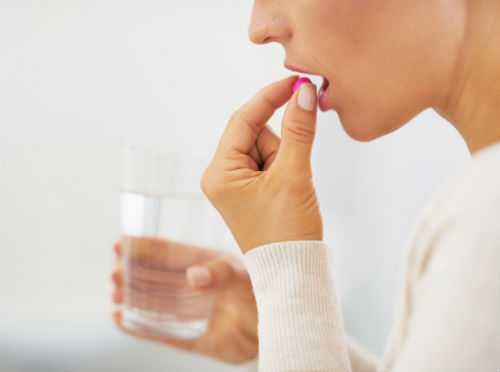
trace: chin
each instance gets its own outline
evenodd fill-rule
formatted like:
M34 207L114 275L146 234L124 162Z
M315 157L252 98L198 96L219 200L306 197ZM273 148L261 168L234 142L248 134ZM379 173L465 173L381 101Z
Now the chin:
M344 129L350 138L359 142L369 142L374 140L384 135L385 134L377 134L371 131L364 130L363 128L356 128L348 127L344 126Z
M395 131L403 125L400 124L388 125L389 120L385 120L379 115L375 115L371 117L368 115L358 115L348 116L344 114L339 114L339 118L346 134L351 138L359 142L369 142L375 140Z
M369 142L374 140L382 136L387 133L380 130L375 123L367 118L357 117L349 117L345 115L339 115L339 119L347 135L351 138L357 141L362 142Z

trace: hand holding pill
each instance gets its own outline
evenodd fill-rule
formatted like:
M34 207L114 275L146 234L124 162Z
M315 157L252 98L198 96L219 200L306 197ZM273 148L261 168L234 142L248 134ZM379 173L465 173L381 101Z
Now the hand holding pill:
M323 232L321 216L312 177L311 154L316 131L317 97L316 88L309 79L292 76L267 86L249 101L233 113L221 138L217 149L210 164L205 171L201 181L202 190L221 214L243 252L264 244L283 241L300 240L322 240ZM276 110L288 102L282 123L281 139L273 133L266 124Z

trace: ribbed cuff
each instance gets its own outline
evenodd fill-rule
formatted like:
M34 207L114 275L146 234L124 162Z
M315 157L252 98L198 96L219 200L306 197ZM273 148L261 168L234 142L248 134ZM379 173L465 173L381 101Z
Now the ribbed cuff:
M244 256L244 261L251 276L255 291L259 290L262 285L267 286L270 280L274 280L279 272L282 275L286 273L292 276L308 274L318 275L328 271L327 245L322 241L287 241L267 244L255 248L248 252Z
M289 370L325 370L350 371L346 342L332 279L329 272L327 245L322 241L289 241L267 244L256 248L245 254L244 259L251 278L257 302L259 321L259 367L261 372L275 372Z

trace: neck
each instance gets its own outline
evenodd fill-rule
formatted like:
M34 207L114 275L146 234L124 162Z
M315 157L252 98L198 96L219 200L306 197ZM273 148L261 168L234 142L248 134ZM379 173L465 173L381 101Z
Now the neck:
M464 139L471 153L474 153L490 145L500 141L500 2L489 0L468 0L466 6L463 38L451 82L441 104L435 110L455 126Z

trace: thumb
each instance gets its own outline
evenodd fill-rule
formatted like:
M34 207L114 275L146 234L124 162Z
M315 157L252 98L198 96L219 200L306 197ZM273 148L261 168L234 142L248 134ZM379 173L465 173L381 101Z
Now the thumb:
M288 169L292 168L299 171L306 169L310 169L310 161L312 149L316 131L317 103L317 99L316 86L307 78L302 78L297 80L294 86L294 93L288 105L283 119L281 143L277 155L276 162Z

